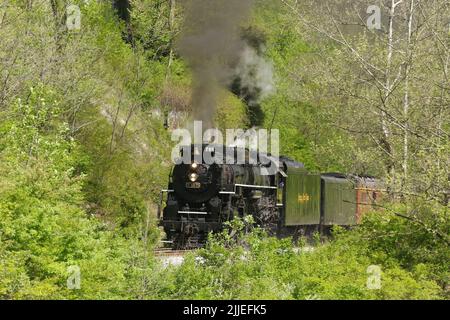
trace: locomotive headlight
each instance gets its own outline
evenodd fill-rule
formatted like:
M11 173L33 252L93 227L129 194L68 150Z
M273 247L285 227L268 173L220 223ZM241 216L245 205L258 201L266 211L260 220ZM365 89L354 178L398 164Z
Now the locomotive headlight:
M194 173L191 173L189 176L189 178L191 182L195 182L198 178L198 174Z
M194 162L191 164L191 166L194 170L195 169L198 167L198 164Z

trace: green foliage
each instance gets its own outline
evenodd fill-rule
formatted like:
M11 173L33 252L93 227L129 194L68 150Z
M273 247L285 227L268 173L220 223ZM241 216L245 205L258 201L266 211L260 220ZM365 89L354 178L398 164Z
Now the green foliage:
M414 203L414 209L411 213L405 205L398 205L388 209L383 215L376 214L368 215L364 218L364 222L359 231L367 240L368 248L374 257L387 263L392 260L398 261L399 265L406 269L421 275L421 277L436 281L443 289L448 286L450 278L450 271L448 263L450 259L450 241L449 237L450 231L450 220L448 214L448 209L438 204L432 206L428 203Z
M72 298L117 298L123 296L129 271L129 255L130 243L106 230L105 226L94 218L90 218L83 209L83 200L82 185L85 178L83 173L78 173L74 170L78 158L79 146L68 135L67 123L60 121L61 109L53 92L41 87L31 89L27 102L19 100L13 105L9 121L2 124L0 143L0 177L0 271L0 297L9 299ZM80 290L69 290L66 283L69 275L68 266L79 266L81 271L82 283Z
M232 94L227 92L221 92L220 102L217 109L216 118L217 127L224 132L224 130L232 128L244 128L248 127L246 112L246 108L242 101Z
M169 56L172 49L172 44L174 36L179 30L179 24L180 16L175 11L171 13L170 1L165 2L144 0L130 0L133 9L131 12L131 22L134 41L138 41L142 44L148 55L151 59L158 59ZM176 10L177 8L172 9Z
M259 0L257 4L254 16L253 22L266 37L267 56L273 64L275 73L276 92L262 102L262 108L265 114L264 127L279 130L281 139L280 148L281 153L305 163L310 170L330 171L328 167L320 161L321 157L314 150L315 145L319 144L328 139L328 133L323 127L324 118L319 109L316 105L306 103L303 95L305 91L303 79L296 78L293 75L301 65L300 61L307 58L312 50L311 46L300 38L294 28L288 27L295 24L295 20L282 4L264 0Z
M428 267L423 263L410 270L402 266L402 262L395 257L388 259L381 259L378 250L374 250L373 243L366 239L367 233L364 228L370 228L370 222L364 223L362 230L354 231L335 230L335 241L311 247L306 246L294 247L290 239L279 240L267 237L260 229L249 229L250 224L241 220L235 220L229 224L229 229L218 235L210 237L207 247L199 251L196 257L192 255L188 256L180 267L164 270L169 283L161 283L158 291L161 298L194 299L436 299L443 298L443 292L426 271ZM368 267L377 264L381 269L381 289L370 289L367 285L370 274Z

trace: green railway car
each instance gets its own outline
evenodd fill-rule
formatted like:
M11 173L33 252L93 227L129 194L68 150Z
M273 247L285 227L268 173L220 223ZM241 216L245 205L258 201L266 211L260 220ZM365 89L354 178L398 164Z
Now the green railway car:
M285 196L284 225L287 226L310 225L318 225L320 222L320 210L321 182L320 175L310 174L303 168L288 167L286 181Z
M331 175L322 175L321 180L321 225L327 226L336 225L343 225L348 226L357 224L356 217L356 196L355 183L343 176Z
M322 226L342 225L349 226L357 224L357 210L355 182L342 175L336 174L323 174L325 175L307 173L307 169L287 166L286 173L284 193L284 214L283 225L287 227L300 226L309 226L313 225Z

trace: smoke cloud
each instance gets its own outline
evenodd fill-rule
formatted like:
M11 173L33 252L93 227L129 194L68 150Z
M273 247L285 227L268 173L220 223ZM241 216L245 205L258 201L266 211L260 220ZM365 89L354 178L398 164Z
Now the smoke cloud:
M251 126L260 126L264 119L264 115L260 103L263 99L275 92L275 86L273 76L273 64L264 57L265 46L261 44L256 48L250 45L245 45L241 53L240 61L234 69L234 77L230 87L231 91L240 97L247 105L247 111Z
M260 55L260 48L254 48L243 35L243 24L249 20L253 3L253 0L184 0L185 19L181 34L177 42L177 50L187 62L193 73L192 119L203 121L203 128L207 129L213 126L218 100L219 89L226 88L230 89L247 103L250 111L252 106L258 105L259 100L273 90L272 75L272 67Z
M232 67L238 63L242 48L242 41L240 37L240 28L243 22L249 19L253 0L186 0L184 4L185 16L183 31L177 45L179 53L186 59L193 72L192 118L203 121L204 128L212 127L217 103L218 92L221 87L226 87L232 73Z

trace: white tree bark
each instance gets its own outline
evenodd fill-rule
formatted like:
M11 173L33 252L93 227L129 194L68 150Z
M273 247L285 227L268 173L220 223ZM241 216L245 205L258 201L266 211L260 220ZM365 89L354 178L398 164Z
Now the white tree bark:
M381 111L381 119L380 119L383 135L383 140L386 151L392 159L394 157L393 153L394 151L392 147L390 142L391 134L388 123L386 110L390 109L389 108L389 102L392 91L393 85L395 81L391 82L392 62L393 58L394 40L394 26L395 10L397 6L403 2L403 0L395 1L396 0L391 0L391 4L389 9L389 19L387 48L386 65L385 74L384 99L383 103L384 105ZM395 169L393 165L389 165L388 168L390 174L394 177L394 169Z
M404 122L404 128L403 151L403 183L406 183L408 178L409 139L409 82L410 70L412 66L412 50L411 46L412 28L413 17L414 13L415 6L414 0L410 0L410 6L408 16L407 43L407 50L405 66L405 82L403 110Z

